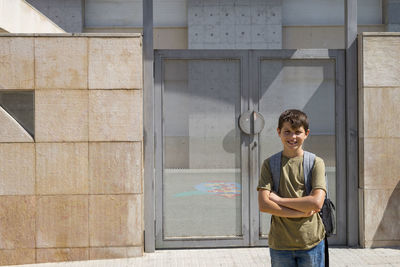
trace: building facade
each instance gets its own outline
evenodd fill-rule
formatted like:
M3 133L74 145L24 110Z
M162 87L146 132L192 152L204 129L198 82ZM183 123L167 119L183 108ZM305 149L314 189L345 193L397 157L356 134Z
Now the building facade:
M395 126L400 83L398 19L400 4L397 0L364 0L357 3L358 59L358 72L352 72L359 85L350 91L345 39L345 7L342 1L290 0L160 0L154 1L154 91L153 104L149 111L146 94L146 70L142 36L143 21L141 0L38 0L12 1L2 0L0 7L0 68L0 158L1 200L0 229L8 229L1 232L0 264L11 264L140 256L143 252L166 248L260 246L267 246L270 217L258 212L256 186L262 161L280 149L280 139L275 135L278 115L287 108L303 109L309 116L311 133L304 148L324 158L326 166L329 194L336 206L336 234L329 240L332 245L372 247L400 246L400 237L397 229L399 210L398 166L392 155L398 153ZM148 161L149 140L155 140L151 148L152 164ZM142 172L151 165L151 180ZM154 128L154 139L146 127L150 122Z

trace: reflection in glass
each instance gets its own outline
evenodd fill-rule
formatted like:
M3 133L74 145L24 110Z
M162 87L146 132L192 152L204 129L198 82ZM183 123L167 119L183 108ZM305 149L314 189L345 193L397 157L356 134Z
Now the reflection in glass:
M323 159L325 163L328 183L329 196L336 206L336 170L335 133L335 62L332 60L261 60L261 87L259 92L260 96L259 109L265 118L266 124L264 129L260 135L260 165L266 158L283 149L277 134L278 120L280 114L287 109L299 109L304 111L308 115L310 123L310 135L304 144L304 149L314 153ZM270 226L270 215L264 213L260 213L260 236L267 237Z
M236 60L165 60L163 66L163 81L164 85L163 98L163 145L164 149L163 184L163 230L164 238L238 236L242 235L240 152L240 133L237 127L237 119L240 113L240 62Z
M0 107L4 109L8 113L32 136L34 136L34 91L4 91L0 93Z

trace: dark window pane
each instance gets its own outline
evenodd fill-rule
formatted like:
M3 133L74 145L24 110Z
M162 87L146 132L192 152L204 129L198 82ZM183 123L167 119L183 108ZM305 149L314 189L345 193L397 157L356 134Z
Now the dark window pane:
M26 91L18 92L14 91L8 92L0 92L0 106L10 114L30 135L34 136L34 91Z

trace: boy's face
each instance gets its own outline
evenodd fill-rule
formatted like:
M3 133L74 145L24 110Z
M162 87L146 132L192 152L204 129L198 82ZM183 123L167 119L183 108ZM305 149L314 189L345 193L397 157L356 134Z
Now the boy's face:
M290 123L288 122L284 122L281 129L277 128L278 135L280 136L282 143L284 147L284 151L291 152L301 151L304 140L308 137L309 131L310 130L305 131L303 125L296 129L293 129Z

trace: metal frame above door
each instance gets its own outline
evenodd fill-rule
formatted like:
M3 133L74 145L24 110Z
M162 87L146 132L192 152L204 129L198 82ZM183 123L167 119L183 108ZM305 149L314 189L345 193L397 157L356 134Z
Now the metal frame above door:
M261 86L260 81L260 76L261 60L267 59L296 60L316 60L320 59L335 60L335 120L336 150L336 179L337 205L336 209L337 215L337 234L329 238L329 243L333 245L346 245L346 210L347 205L346 200L346 140L345 123L346 119L345 72L345 55L344 50L319 49L282 50L256 50L250 51L250 72L252 75L250 78L250 87L253 89L250 102L253 106L253 110L259 111L258 102L261 96L259 94ZM267 245L267 239L260 238L260 233L259 216L257 194L250 194L250 213L251 223L250 227L251 231L250 238L252 246ZM257 188L259 163L252 164L250 184L250 188ZM255 150L250 152L257 154L252 157L258 159L258 152L259 145ZM259 136L257 134L257 142L260 143Z
M249 242L249 214L248 210L249 204L249 169L248 167L249 161L248 157L249 153L248 149L249 137L242 134L240 143L241 149L241 159L242 201L241 205L242 213L242 236L238 237L220 237L200 238L196 237L190 238L173 238L165 239L163 233L163 192L162 185L164 160L163 149L163 134L164 130L163 105L163 94L164 90L163 77L164 70L163 65L164 60L240 60L240 86L241 106L240 114L236 114L237 117L249 108L249 101L248 54L248 50L156 50L155 53L155 142L155 184L156 206L155 238L157 248L217 247L248 246Z

